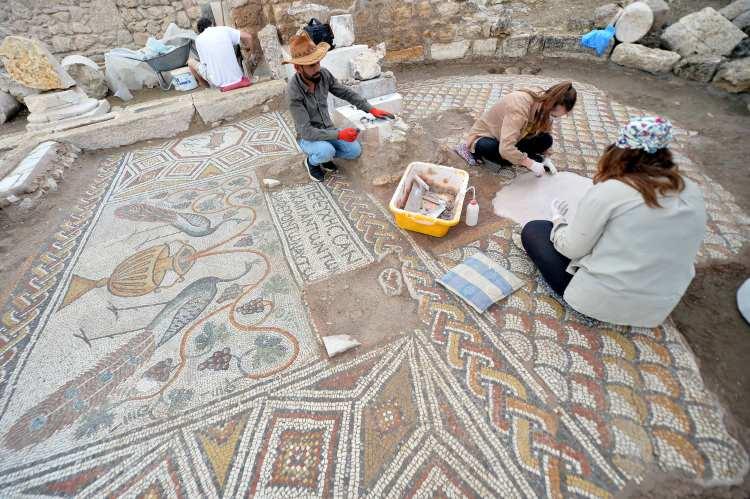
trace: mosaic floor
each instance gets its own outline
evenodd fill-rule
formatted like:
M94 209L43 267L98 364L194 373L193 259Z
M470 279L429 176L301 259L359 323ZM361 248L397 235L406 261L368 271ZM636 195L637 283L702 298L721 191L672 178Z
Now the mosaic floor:
M286 115L273 113L201 134L105 160L86 195L33 262L0 311L0 496L126 496L392 497L436 495L454 497L607 497L657 471L681 474L705 485L738 482L748 470L748 453L727 433L716 398L706 391L689 348L670 322L655 330L615 327L582 317L553 297L518 244L519 227L509 221L493 234L441 255L426 252L393 224L382 202L353 188L345 177L267 192L259 187L258 168L298 153ZM365 269L379 280L384 298L398 296L412 304L418 325L387 344L331 363L321 348L303 289L349 272L355 277ZM557 165L590 176L600 151L612 141L620 124L640 112L617 104L594 88L579 84L580 105L557 126ZM550 83L539 78L495 77L441 79L402 87L406 117L413 120L462 106L478 113L514 86ZM524 279L527 286L480 316L438 286L435 278L480 249ZM704 188L711 221L701 257L731 257L750 236L750 219L733 203L733 197L678 153L683 169ZM690 140L691 132L679 130L677 151ZM509 180L516 174L510 168L500 173Z

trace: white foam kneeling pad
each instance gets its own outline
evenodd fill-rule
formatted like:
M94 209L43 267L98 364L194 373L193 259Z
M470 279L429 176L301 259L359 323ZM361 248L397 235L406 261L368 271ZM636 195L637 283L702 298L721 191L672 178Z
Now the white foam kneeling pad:
M326 350L329 357L333 357L339 354L361 345L362 344L348 335L334 335L332 336L327 336L322 338Z

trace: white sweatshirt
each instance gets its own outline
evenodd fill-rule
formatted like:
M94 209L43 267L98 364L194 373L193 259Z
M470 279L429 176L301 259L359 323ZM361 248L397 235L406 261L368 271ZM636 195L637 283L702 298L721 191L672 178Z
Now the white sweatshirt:
M591 317L610 323L643 327L655 327L662 323L678 303L695 274L694 262L706 231L706 214L702 193L694 183L685 178L685 188L682 192L658 197L661 208L649 208L638 191L618 180L610 180L594 185L579 203L575 219L568 225L559 226L553 235L555 249L572 260L567 271L575 275L564 293L564 299L576 310Z

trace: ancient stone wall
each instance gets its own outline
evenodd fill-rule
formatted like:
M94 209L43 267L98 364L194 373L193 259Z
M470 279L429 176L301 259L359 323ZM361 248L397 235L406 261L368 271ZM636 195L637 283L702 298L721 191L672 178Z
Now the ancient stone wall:
M397 0L317 0L317 4L328 7L330 14L352 13L354 17L357 42L372 45L385 41L389 51L388 59L396 61L419 61L429 57L430 49L440 58L453 58L468 55L494 55L499 39L509 34L512 26L512 8L481 0L460 1L446 0L419 0L408 2ZM263 21L277 25L284 42L296 31L305 20L303 14L292 16L288 14L290 8L299 3L286 0L262 0ZM236 19L238 27L246 27L240 20ZM518 22L516 28L522 27Z
M400 0L316 0L330 14L353 13L358 43L376 44L383 41L388 45L391 59L417 61L429 56L430 47L439 57L469 55L492 55L498 40L510 32L513 10L524 3L516 3L509 7L486 0L416 0L407 2ZM200 6L205 0L45 0L0 0L0 38L12 34L27 36L43 41L58 57L78 53L100 60L103 53L114 47L141 47L149 36L160 36L171 21L182 27L193 27L201 11ZM290 16L289 9L306 2L283 0L223 0L225 11L229 13L227 23L255 33L268 23L278 25L284 43L307 19L308 11Z
M160 36L171 21L188 28L201 15L197 0L0 0L0 39L10 34L26 36L43 41L55 55L62 56L74 53L86 55L100 60L103 53L114 47L142 47L149 35Z

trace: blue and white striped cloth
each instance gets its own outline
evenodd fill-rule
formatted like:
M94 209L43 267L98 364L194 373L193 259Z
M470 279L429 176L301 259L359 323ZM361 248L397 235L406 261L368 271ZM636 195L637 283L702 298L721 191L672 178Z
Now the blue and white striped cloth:
M480 313L484 312L494 303L509 295L524 285L523 281L479 251L451 270L437 281L443 286L460 297Z

